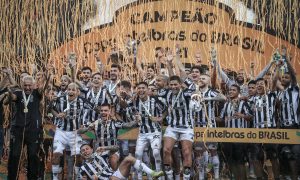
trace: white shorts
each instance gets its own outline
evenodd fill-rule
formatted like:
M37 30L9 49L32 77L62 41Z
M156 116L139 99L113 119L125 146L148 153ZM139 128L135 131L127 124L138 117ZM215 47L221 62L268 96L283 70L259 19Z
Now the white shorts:
M177 128L168 126L165 131L164 137L168 137L173 138L173 139L178 141L187 140L193 142L194 142L194 129L188 128Z
M62 154L66 147L69 146L71 151L71 155L76 155L80 154L80 147L82 144L82 137L76 133L78 132L76 131L64 131L58 128L56 128L55 137L54 135L53 145L54 153L60 153Z
M126 180L128 179L124 177L121 173L118 167L117 171L114 172L112 176L116 177L121 180Z
M162 145L162 133L160 132L156 132L152 133L146 133L144 134L140 133L137 139L136 150L137 151L144 151L146 147L150 144L152 150L153 149L161 149Z

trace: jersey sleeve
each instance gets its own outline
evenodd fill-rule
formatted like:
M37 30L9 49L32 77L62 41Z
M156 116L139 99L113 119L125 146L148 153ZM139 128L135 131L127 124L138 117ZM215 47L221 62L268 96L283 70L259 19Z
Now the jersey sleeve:
M190 78L186 78L184 81L184 84L188 87L183 91L184 95L185 96L191 97L190 96L196 91L196 86Z
M243 104L243 112L242 113L249 116L249 115L252 116L253 114L253 113L249 104L249 103L244 101Z

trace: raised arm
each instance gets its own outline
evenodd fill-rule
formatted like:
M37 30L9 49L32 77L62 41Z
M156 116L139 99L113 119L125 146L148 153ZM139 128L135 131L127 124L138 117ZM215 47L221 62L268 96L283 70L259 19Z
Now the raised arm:
M11 69L9 68L8 67L6 74L9 81L11 87L13 87L17 86L17 83L13 77L13 74Z
M279 80L280 72L279 66L276 66L275 70L275 74L270 85L269 86L271 87L269 87L271 91L275 91L277 89L281 91L285 89L284 88Z
M161 63L160 59L163 58L163 51L161 47L160 49L158 49L156 53L156 57L155 62L156 60L156 66L157 74L160 74L161 72Z
M217 93L215 97L208 97L202 99L205 101L226 101L226 96L221 93Z
M104 66L100 58L96 53L95 55L97 68L98 71L102 76L104 72Z
M166 56L167 60L167 64L165 65L167 65L168 73L170 77L175 75L173 71L173 61L174 57L171 51L170 50L167 54L167 58Z
M182 79L186 79L187 78L187 74L186 74L184 65L183 64L180 59L179 48L180 48L178 43L176 46L176 55L175 62L177 66L178 67L180 72L180 76Z
M215 65L213 68L212 66L211 80L211 86L213 89L217 89L217 71Z
M292 86L296 86L297 84L297 80L295 71L290 62L290 58L288 56L286 60L286 62L289 75L290 73L291 80L291 84Z
M235 81L231 80L227 75L221 68L217 60L216 50L213 47L211 50L211 55L213 60L212 63L213 66L216 67L217 72L219 77L225 82L228 87L229 87L233 84L235 84Z
M219 77L221 77L221 79L225 82L228 87L229 87L234 84L235 84L235 81L231 80L223 70L221 69L219 64L218 63L216 64L217 70Z
M101 153L105 151L109 151L112 152L110 151L114 152L119 150L119 146L117 145L111 145L113 146L108 146L98 147L96 150L97 153Z
M136 121L129 121L131 122L123 123L122 124L122 128L131 128L137 125L139 123Z
M212 57L210 57L211 59L211 67L212 65L211 70L212 68L211 77L211 85L213 89L217 89L217 71L215 63L216 65L216 52L212 49L210 56Z
M138 70L138 74L139 74L141 80L143 81L145 77L145 73L146 74L141 65L140 61L138 61L137 57L136 60L134 64L137 70Z
M275 61L271 60L268 65L266 65L264 69L255 77L255 80L260 79L258 78L263 78L270 69L274 63L274 62Z
M0 89L2 89L8 86L9 85L10 87L14 87L18 85L17 84L13 77L12 72L12 70L8 68L2 68L2 70L1 70L4 74L4 75L0 83Z
M17 96L13 93L12 92L10 88L8 88L8 95L7 93L3 102L4 105L6 105L10 103L10 101L16 101L17 100Z

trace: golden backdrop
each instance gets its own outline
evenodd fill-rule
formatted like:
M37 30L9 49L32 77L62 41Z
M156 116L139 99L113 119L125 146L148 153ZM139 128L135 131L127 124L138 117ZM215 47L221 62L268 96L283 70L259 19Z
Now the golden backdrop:
M5 66L10 65L16 73L22 70L33 71L33 64L44 68L51 58L59 70L57 76L62 74L63 61L71 51L78 55L78 68L87 65L95 69L95 54L99 55L104 63L113 51L122 52L126 62L131 63L131 55L125 52L128 37L134 38L140 42L137 51L138 60L145 62L153 62L155 57L155 48L160 47L174 49L176 44L180 44L182 61L193 63L193 54L200 49L205 63L209 63L209 49L213 46L217 49L219 60L223 66L233 69L241 68L248 69L252 60L256 63L255 72L259 72L270 59L275 50L284 44L293 58L293 64L299 71L299 4L297 0L283 1L262 0L258 1L242 0L245 4L253 8L257 16L256 25L238 21L232 8L211 0L176 0L148 1L142 0L130 4L121 8L116 12L112 23L107 24L92 28L87 31L82 30L83 25L94 15L97 10L92 0L71 0L42 1L22 0L8 2L1 0L1 38L2 42L0 51L1 65ZM119 1L112 1L107 7L112 6ZM241 1L236 1L236 8Z

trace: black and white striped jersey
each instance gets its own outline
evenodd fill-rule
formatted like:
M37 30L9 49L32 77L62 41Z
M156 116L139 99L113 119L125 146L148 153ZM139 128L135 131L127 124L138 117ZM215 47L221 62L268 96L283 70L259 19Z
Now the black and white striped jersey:
M254 128L274 128L277 126L276 123L276 116L275 112L276 100L277 97L276 92L270 92L266 94L261 96L257 95L255 98L254 103L254 117L253 122Z
M71 101L68 100L68 96L62 96L57 99L57 100L54 107L52 108L58 113L65 113L66 115L63 119L59 118L55 118L55 120L54 124L59 128L62 130L67 131L73 131L79 129L81 125L87 125L90 121L90 117L89 115L92 108L92 104L89 103L86 99L79 97L78 96L75 100Z
M105 87L102 87L98 92L94 92L94 89L93 88L88 91L85 97L85 98L93 104L95 105L93 106L100 106L105 103L111 104L112 103L112 99L109 93Z
M104 80L104 85L106 86L103 86L107 88L105 89L107 89L109 94L112 96L116 96L116 90L118 85L120 81L121 80L116 81L115 83L110 80L106 80L105 82Z
M104 121L98 120L94 122L95 126L96 140L96 145L99 145L96 147L107 146L112 146L117 145L118 139L117 141L118 130L123 127L123 122L112 120Z
M220 117L224 120L225 120L225 127L230 128L248 128L249 126L249 122L248 122L243 118L238 118L234 117L234 114L237 113L241 113L248 116L253 114L248 103L242 100L238 100L236 101L227 101L222 109Z
M57 97L66 96L67 96L67 92L69 91L66 90L64 91L60 90L59 92L58 90Z
M94 180L94 177L92 176L96 175L97 176L99 180L109 180L110 178L113 174L114 173L112 169L109 164L109 155L110 155L108 151L107 151L100 154L102 155L95 153L92 156L92 160L90 161L85 161L81 167L80 168L79 173L80 179L83 179L84 176L88 176L86 177L90 180Z
M300 99L299 92L299 85L293 86L290 85L288 88L283 91L279 93L280 109L280 124L282 127L286 127L296 125L300 125L300 114L299 99Z
M247 103L248 103L252 112L253 114L255 110L255 97L257 96L249 96L248 99ZM249 122L248 127L249 128L253 128L254 126L254 119L253 117L252 121Z
M159 89L157 93L157 96L159 100L165 104L167 103L166 98L166 97L170 90L165 88L161 88L163 89Z
M196 87L192 80L188 78L184 80L184 82L187 88L186 88L182 90L177 94L173 94L171 90L168 91L165 96L164 95L166 105L168 108L168 114L167 118L168 126L179 128L193 128L193 123L190 117L189 112L190 114L189 108L191 97L191 95L195 92L196 88Z
M159 122L155 122L151 121L151 116L154 117L162 117L162 115L164 112L166 110L164 105L157 97L151 96L152 97L148 97L146 101L144 103L141 99L137 98L130 107L131 106L136 109L136 110L141 116L141 121L139 124L140 133L146 133L161 132L161 125Z
M255 100L256 96L250 96L252 97L248 97L248 101L247 101L252 111L254 110L255 104Z
M157 78L150 79L146 79L148 78L144 79L144 83L145 82L149 85L155 85L156 79Z
M93 103L93 108L100 106L105 103L110 104L112 104L112 99L106 88L102 87L98 92L94 92L94 91L95 90L91 89L86 93L85 97L92 105ZM100 114L93 110L90 115L91 116L91 120L92 122L100 118Z
M240 84L238 83L234 80L229 78L227 74L222 70L218 64L217 65L217 71L220 78L225 82L227 87L229 88L234 84L235 84L239 85L240 89L240 95L243 96L248 96L249 94L248 86L245 82L245 84Z
M215 118L216 108L215 101L204 101L203 103L199 103L199 101L191 100L190 105L190 113L191 119L194 123L195 127L216 127L216 123ZM212 98L217 96L218 94L218 92L210 88L205 92L198 92L196 93L201 93L202 97L205 98Z
M130 122L135 120L134 116L136 112L136 108L132 106L134 105L133 104L131 100L129 100L126 102L127 106L125 107L123 107L121 106L119 97L117 97L116 103L114 103L115 105L117 115L118 113L121 117L123 122Z

